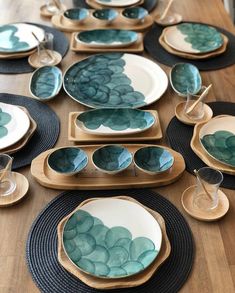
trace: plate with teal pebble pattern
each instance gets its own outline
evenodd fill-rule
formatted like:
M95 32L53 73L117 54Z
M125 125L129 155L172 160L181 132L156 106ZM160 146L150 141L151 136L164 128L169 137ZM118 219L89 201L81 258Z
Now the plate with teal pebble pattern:
M166 73L154 62L146 58L132 54L116 53L105 53L91 56L81 61L77 62L68 68L64 75L63 84L65 92L74 100L82 104L92 108L139 108L150 104L158 100L164 93L168 85L168 79Z
M96 199L84 204L81 208L77 210L69 217L64 226L62 238L64 251L69 259L77 268L86 273L101 278L124 278L139 273L148 267L156 258L160 250L162 241L162 232L159 224L151 214L139 204L124 199L107 198L103 199Z
M216 50L223 45L223 38L219 31L213 27L209 26L205 24L193 23L183 23L167 28L164 33L164 39L167 44L171 47L179 51L189 53L197 54L211 52Z

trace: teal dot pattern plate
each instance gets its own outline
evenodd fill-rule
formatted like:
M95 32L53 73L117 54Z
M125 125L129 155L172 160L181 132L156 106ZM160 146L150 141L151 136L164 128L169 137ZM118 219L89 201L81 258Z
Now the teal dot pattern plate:
M83 8L72 8L74 9L69 9L64 12L64 16L69 19L72 20L78 20L76 21L80 20L80 21L85 19L88 15L89 13L87 9Z
M12 118L10 114L5 112L0 108L0 139L7 135L8 134L8 130L4 125L8 124L11 120Z
M148 11L141 7L132 7L124 9L122 13L124 17L129 18L127 19L140 20L144 19L144 17L148 15Z

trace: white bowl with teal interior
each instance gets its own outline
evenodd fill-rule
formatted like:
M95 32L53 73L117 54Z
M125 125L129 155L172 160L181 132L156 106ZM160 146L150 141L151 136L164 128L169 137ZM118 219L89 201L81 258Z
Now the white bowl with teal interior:
M104 25L107 25L114 21L117 17L118 16L118 12L114 9L109 8L105 8L103 9L98 9L92 12L92 17L97 21Z
M99 148L95 150L92 156L92 161L95 167L102 172L113 175L123 171L129 167L131 165L132 161L132 155L128 150L128 149L120 145L107 145Z
M143 22L145 18L148 14L148 11L142 7L128 7L123 10L122 13L121 13L124 19L132 24L136 24L140 22Z
M66 20L72 24L82 24L89 15L89 10L84 8L71 8L73 9L69 9L64 12L63 15Z
M174 157L166 148L158 146L146 146L148 147L143 147L137 150L134 155L134 163L136 167L142 171L147 173L151 175L154 175L162 173L170 170L170 169L173 165L174 161Z
M64 147L55 150L51 153L49 155L47 159L47 163L49 168L55 172L61 175L67 176L71 176L76 174L83 170L87 165L88 163L88 157L85 151L77 147Z

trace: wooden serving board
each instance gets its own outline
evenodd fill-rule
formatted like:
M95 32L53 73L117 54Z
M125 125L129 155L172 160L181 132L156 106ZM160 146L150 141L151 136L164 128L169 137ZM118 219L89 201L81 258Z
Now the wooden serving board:
M134 43L129 46L114 48L109 48L103 47L101 48L89 47L89 45L84 45L76 41L75 36L78 34L76 33L72 33L71 39L70 42L70 50L71 50L75 52L97 53L102 52L117 52L136 53L142 53L144 50L143 40L143 36L140 32L138 35L138 40Z
M64 251L62 243L62 234L64 225L66 221L70 216L73 213L80 208L86 203L94 200L98 200L100 198L94 198L86 200L80 204L78 208L69 215L63 219L59 224L57 228L58 242L58 259L60 264L68 271L83 282L89 286L93 288L100 289L105 289L126 288L138 286L148 281L157 270L169 256L171 251L171 246L169 240L167 236L165 222L163 218L160 214L155 211L148 208L141 204L137 201L130 197L124 196L119 196L114 198L116 198L128 200L136 203L140 205L144 208L156 219L159 224L161 228L162 234L162 242L160 251L157 257L151 265L143 271L138 274L128 277L120 279L103 279L94 277L90 275L84 273L80 270L69 260Z
M185 163L182 155L171 149L167 148L174 157L174 163L171 169L167 172L156 175L150 175L137 169L132 162L132 163L126 170L115 175L110 175L97 170L92 163L91 157L93 153L101 145L88 145L84 146L78 146L87 153L89 161L87 167L76 175L72 176L65 176L57 173L49 168L47 164L47 159L49 154L58 148L51 149L42 153L31 162L31 172L33 177L43 186L56 189L73 190L75 189L86 190L115 189L130 188L138 188L162 186L170 184L176 181L182 174L185 169ZM133 153L141 147L150 146L145 144L137 144L123 145L132 153Z
M153 18L149 15L147 15L144 22L141 22L136 24L132 24L124 20L119 13L117 17L111 24L107 25L102 24L94 19L91 15L91 14L93 10L90 10L90 16L87 17L82 24L72 24L63 17L63 14L59 14L52 16L51 21L53 25L53 26L62 31L67 32L75 32L87 30L98 29L121 29L125 30L144 31L151 27L153 23Z
M96 143L100 142L105 143L110 142L114 143L115 142L128 142L147 141L151 141L158 140L162 138L162 133L158 112L154 110L149 110L148 112L152 113L155 117L155 122L153 126L149 129L145 131L138 133L130 135L114 136L109 136L95 135L87 133L78 128L75 124L75 120L78 114L83 113L81 112L70 112L69 114L68 133L68 140L71 141L79 143Z

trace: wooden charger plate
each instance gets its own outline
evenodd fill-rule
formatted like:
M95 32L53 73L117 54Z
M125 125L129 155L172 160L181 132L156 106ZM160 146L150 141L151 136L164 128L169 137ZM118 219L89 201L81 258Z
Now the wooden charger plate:
M143 271L138 274L128 277L121 279L107 279L97 278L87 274L78 269L68 258L65 253L63 249L62 240L62 234L64 225L66 221L70 216L74 212L82 207L86 203L94 200L98 200L100 198L94 198L83 201L77 208L60 222L57 229L58 241L58 259L60 264L68 271L83 282L89 286L93 288L100 289L105 289L126 288L138 286L148 281L156 271L163 263L169 256L171 251L171 246L169 240L167 236L165 222L162 216L157 212L146 207L137 201L130 197L124 196L119 196L114 198L116 198L128 200L136 203L140 205L144 208L156 219L159 224L161 228L162 234L162 243L160 251L157 257L152 264Z
M5 53L5 54L0 53L0 59L20 59L31 55L36 52L37 52L37 48L35 48L29 51L17 53L7 53L9 54Z
M174 157L174 163L171 169L167 172L155 175L150 175L135 168L133 162L126 170L115 175L111 175L98 171L94 166L91 158L94 151L102 145L87 145L83 146L78 146L87 153L88 159L88 163L87 167L76 175L72 176L65 176L57 173L48 167L47 160L49 154L59 148L51 149L42 153L31 162L31 172L33 177L42 185L51 188L58 189L71 190L75 189L86 190L118 189L127 188L138 188L162 186L170 184L176 181L181 176L185 169L185 163L182 155L173 150L166 147ZM150 146L145 144L130 144L132 145L123 144L132 154L141 147Z
M158 140L162 138L162 132L159 117L158 112L154 110L149 110L149 112L153 114L155 118L155 122L153 126L149 129L148 130L130 135L114 136L110 136L94 135L83 131L75 125L75 120L78 114L83 113L81 112L70 112L69 114L68 133L68 140L70 141L82 143L112 142L112 143L117 142L122 142L145 141L149 141Z

